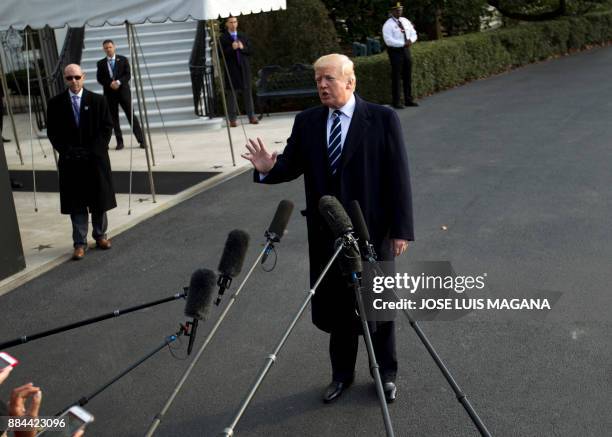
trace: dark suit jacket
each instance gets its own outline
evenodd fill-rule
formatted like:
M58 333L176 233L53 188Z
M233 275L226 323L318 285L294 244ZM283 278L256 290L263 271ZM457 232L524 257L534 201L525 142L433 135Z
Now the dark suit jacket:
M61 213L66 214L80 212L86 207L95 212L102 212L114 208L116 204L112 180L111 168L108 152L108 146L111 136L113 124L107 102L103 96L83 89L80 110L80 122L77 128L68 89L49 100L47 118L47 135L54 148L59 152L58 166L59 170Z
M390 238L409 240L414 240L411 192L407 154L403 140L400 122L395 112L389 108L367 102L356 96L356 106L343 148L336 182L330 176L327 147L326 127L329 110L323 106L305 110L296 116L292 132L286 147L274 167L262 182L268 184L287 182L304 174L310 263L310 277L312 286L333 253L333 238L318 211L318 202L323 195L334 194L345 207L353 200L359 200L374 245L380 260L393 261ZM354 297L336 267L333 274L327 276L313 298L312 309L313 321L317 327L328 332L337 324L345 324L354 319ZM259 175L255 171L255 181L259 183Z
M112 78L109 71L106 57L98 61L96 77L99 84L103 86L104 95L114 97L125 96L130 94L130 89L129 82L131 78L131 72L129 62L126 57L116 54L115 57L115 64L114 73ZM119 80L121 84L118 90L113 90L110 86L113 80Z
M220 35L220 46L223 52L227 65L232 84L235 90L247 90L251 88L251 74L249 58L253 54L251 42L245 34L238 32L237 37L243 43L244 49L235 50L232 48L233 38L227 31ZM240 54L240 59L238 59L238 51ZM224 69L224 75L227 75Z

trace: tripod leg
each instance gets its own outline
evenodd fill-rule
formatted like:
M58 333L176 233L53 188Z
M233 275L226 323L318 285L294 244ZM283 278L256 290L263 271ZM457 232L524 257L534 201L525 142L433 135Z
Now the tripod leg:
M378 364L376 360L374 349L367 321L366 316L365 308L361 294L361 288L356 274L353 274L351 279L359 309L359 313L362 325L365 342L369 360L370 369L375 381L376 389L380 404L386 431L387 437L394 437L394 433L387 405L385 397Z

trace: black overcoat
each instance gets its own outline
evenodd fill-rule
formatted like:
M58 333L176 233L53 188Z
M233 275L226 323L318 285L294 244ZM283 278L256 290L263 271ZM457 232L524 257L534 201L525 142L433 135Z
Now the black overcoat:
M74 117L68 89L48 101L47 134L50 141L59 154L58 166L59 174L61 213L66 214L81 212L86 206L92 212L103 212L116 207L116 202L112 179L110 160L108 154L108 146L112 132L113 124L106 100L103 96L83 89L80 108L80 123L78 128Z
M379 260L393 261L390 238L414 241L411 192L408 161L399 120L395 112L389 108L367 102L356 96L356 106L344 144L339 171L339 187L330 177L327 147L326 126L329 110L323 106L305 110L296 116L291 135L282 154L278 156L277 163L261 183L272 184L290 181L304 174L310 265L310 280L312 286L333 253L333 238L318 210L319 199L325 194L335 194L345 207L353 200L359 200ZM322 283L312 299L312 322L323 331L330 332L335 325L355 322L354 295L336 266ZM255 171L255 181L260 183L260 175Z
M234 90L246 90L250 89L251 72L249 58L253 54L251 42L245 34L238 32L237 37L243 44L244 48L236 50L232 49L233 37L227 32L223 32L220 36L220 45L227 64L227 68ZM227 71L224 69L223 73L227 81ZM240 54L238 58L238 51Z

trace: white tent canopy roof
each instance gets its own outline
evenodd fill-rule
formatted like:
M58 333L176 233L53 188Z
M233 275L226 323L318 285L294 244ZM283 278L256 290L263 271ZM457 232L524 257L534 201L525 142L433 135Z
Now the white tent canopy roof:
M67 25L72 27L113 25L122 25L127 21L133 24L142 23L146 21L155 22L215 19L221 17L282 9L286 8L286 0L106 0L0 0L0 30L6 30L10 27L21 30L28 26L35 29L42 28L48 25L53 28L62 28Z

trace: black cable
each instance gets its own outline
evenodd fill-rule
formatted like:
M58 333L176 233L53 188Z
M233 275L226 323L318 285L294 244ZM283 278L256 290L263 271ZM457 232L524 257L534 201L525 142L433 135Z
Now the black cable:
M270 253L271 251L274 255L274 261L272 266L268 269L265 268L263 263L261 266L263 271L266 272L270 272L274 270L277 264L278 256L274 246L272 244L271 248Z

